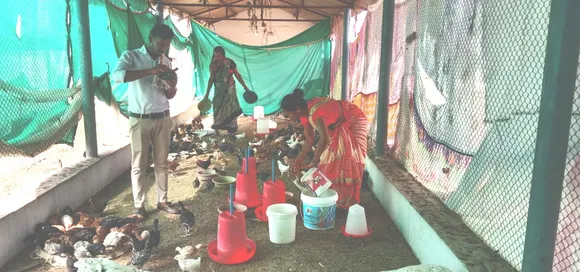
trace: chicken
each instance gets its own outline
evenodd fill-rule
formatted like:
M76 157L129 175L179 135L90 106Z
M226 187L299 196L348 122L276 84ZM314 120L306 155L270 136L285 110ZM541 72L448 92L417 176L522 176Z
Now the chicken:
M198 178L197 179L197 176L193 182L193 187L195 188L199 188L201 183L200 182Z
M72 244L76 243L78 241L92 241L93 237L96 235L96 230L93 228L74 228L69 230L66 234L70 239Z
M204 126L200 117L199 117L192 120L192 126L194 131L204 130Z
M62 252L62 247L61 242L59 238L51 238L46 241L43 248L48 254L55 255L60 254L58 253Z
M279 171L280 169L281 175L282 176L284 176L285 173L287 173L290 167L291 166L285 165L279 160L277 161L278 167Z
M211 154L207 160L197 160L196 165L197 163L197 166L203 169L208 169L211 164L211 159L212 159L215 157L212 155Z
M103 242L103 244L107 249L108 250L112 250L117 247L118 244L121 243L121 242L126 235L120 232L110 232L105 238Z
M238 139L242 139L246 136L245 133L242 133L234 136L236 137L234 138Z
M142 270L120 264L112 260L107 259L103 258L88 258L90 259L79 260L76 264L80 272L81 271L105 271L110 272L108 271L121 272L148 272L143 270Z
M25 239L25 243L29 245L33 244L38 246L42 248L44 247L46 241L51 238L56 238L60 237L63 233L59 229L47 224L37 224L34 229L33 234Z
M178 162L174 161L168 161L168 168L172 175L173 176L175 176L176 171L178 167L180 164Z
M106 228L102 226L98 226L96 229L96 234L93 238L93 240L92 240L94 244L102 244L109 233L110 228Z
M288 147L291 149L295 149L298 145L303 146L305 142L306 141L299 141L297 140L295 141L290 144L288 144Z
M195 218L194 214L186 209L184 205L180 200L178 203L178 205L181 212L180 215L180 221L183 227L185 232L185 236L190 236L191 234L191 230L193 227L195 223Z
M187 258L192 258L196 256L200 253L200 249L204 246L201 244L199 244L195 246L187 246L182 248L180 247L176 247L176 251L180 253L178 254L181 255Z
M68 253L67 255L66 253L66 264L67 272L76 272L79 270L73 265L79 260L72 254Z
M64 227L65 231L66 231L71 228L74 224L74 220L72 216L68 214L64 214L61 218L61 225Z
M149 232L149 236L145 242L145 246L142 250L138 251L134 251L133 256L130 263L134 266L139 268L143 266L147 262L151 256L154 249L156 249L160 242L160 233L158 227L159 221L160 220L156 218L153 223L153 228Z
M181 270L181 271L190 272L197 272L201 271L201 257L197 257L196 259L188 259L183 255L177 255L173 258L178 261L178 264Z
M118 232L120 232L126 235L130 234L128 233L133 233L138 229L138 225L135 223L128 223L118 229Z
M147 247L144 248L144 249L138 252L133 253L133 256L130 262L131 265L140 268L149 260L152 254L152 249Z
M292 134L292 135L288 141L287 139L286 143L289 145L293 143L295 140L296 142L296 134Z
M99 244L100 245L95 245L85 241L79 241L74 244L74 256L78 259L90 258L99 255L107 254L106 253L104 246Z
M140 239L133 233L132 233L127 236L131 239L131 241L133 248L132 250L133 252L134 253L142 251L145 247L145 245L147 241L148 235L147 236L147 237Z
M249 145L253 147L254 146L261 146L263 142L263 140L260 140L260 141L252 143L249 143Z
M78 218L78 220L77 225L86 228L90 228L93 224L95 220L95 218L87 214L79 212L77 212L76 215Z
M149 237L146 244L146 248L156 249L160 242L160 232L158 227L159 223L159 219L155 218L153 222L153 227L150 231L149 229Z

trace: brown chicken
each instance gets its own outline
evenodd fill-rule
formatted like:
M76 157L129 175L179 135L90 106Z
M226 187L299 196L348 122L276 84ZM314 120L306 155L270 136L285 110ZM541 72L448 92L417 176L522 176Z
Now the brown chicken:
M87 228L91 227L95 221L95 218L84 213L78 212L76 214L79 218L79 220L77 224L79 226L83 226L81 227Z
M101 244L103 243L105 238L108 234L110 231L110 230L101 226L98 226L96 229L96 234L93 238L93 244Z
M171 172L174 177L177 169L180 164L178 162L174 161L168 161L168 168L170 172Z
M117 227L117 231L126 235L130 235L128 234L133 233L137 231L138 231L138 225L134 223L130 223L118 228ZM113 231L112 229L111 232Z

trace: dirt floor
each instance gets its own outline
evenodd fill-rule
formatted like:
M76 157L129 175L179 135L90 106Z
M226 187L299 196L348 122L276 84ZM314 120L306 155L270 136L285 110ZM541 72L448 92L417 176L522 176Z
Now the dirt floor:
M365 208L368 223L374 232L369 238L355 239L344 237L339 229L346 221L346 212L338 210L335 229L323 231L306 230L299 215L297 216L296 241L287 245L275 245L269 241L268 224L252 219L253 210L247 211L247 236L256 242L257 248L255 256L245 264L229 266L216 263L209 258L205 249L201 254L201 271L378 271L395 269L419 263L399 231L379 203L369 190L364 189L361 194L362 204ZM174 248L200 244L206 245L216 238L218 214L217 207L227 203L228 191L218 189L208 192L194 188L192 184L197 173L196 156L189 159L182 159L174 175L169 176L169 201L183 201L186 207L196 215L196 223L193 237L182 238L183 231L179 223L179 217L154 210L155 200L154 174L150 172L146 175L149 186L147 198L149 218L140 224L147 229L155 218L159 218L162 239L158 251L142 269L150 271L181 271L173 258L177 253ZM127 216L133 211L129 172L127 172L94 197L98 199L110 199L104 215ZM248 118L240 118L240 131L246 133L246 139L236 140L236 145L246 146L248 139L252 139L257 125ZM286 190L293 192L295 196L288 202L300 207L300 190L285 176ZM231 176L241 169L235 156L225 155L229 161L224 170ZM20 266L32 260L24 253L3 269L13 266ZM66 271L66 268L55 268L43 264L24 271ZM127 265L131 256L130 252L114 260ZM269 169L270 161L259 161L258 169ZM279 126L285 126L282 121L277 120ZM224 160L219 160L216 165L224 164ZM263 181L258 180L259 188Z

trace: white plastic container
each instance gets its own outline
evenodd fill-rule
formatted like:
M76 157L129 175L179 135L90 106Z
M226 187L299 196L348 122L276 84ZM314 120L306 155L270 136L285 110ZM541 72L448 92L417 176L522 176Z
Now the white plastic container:
M274 129L274 131L277 127L277 123L273 120L269 120L269 129Z
M256 120L264 118L264 110L263 106L255 106L254 109L254 114L253 116Z
M358 204L353 204L355 205L350 206L348 212L346 224L345 228L345 232L350 235L357 236L362 236L368 234L368 230L366 216L364 207L363 207Z
M270 127L269 129L270 124L268 119L262 118L257 120L257 134L268 134Z
M302 206L302 214L304 225L305 227L312 230L326 230L334 228L335 224L336 208L336 203L338 199L338 193L334 190L328 189L321 195L317 197L311 192L302 192L301 196Z
M287 244L291 243L295 241L296 223L296 217L298 213L297 207L291 204L283 203L278 204L273 204L269 206L266 211L266 214L268 218L269 232L270 241L275 244Z

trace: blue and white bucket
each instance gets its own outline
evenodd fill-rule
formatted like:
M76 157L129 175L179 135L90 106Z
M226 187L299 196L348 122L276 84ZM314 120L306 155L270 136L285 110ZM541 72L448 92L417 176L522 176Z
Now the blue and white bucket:
M335 190L329 189L317 197L311 192L305 192L303 191L301 195L302 207L301 215L304 222L305 227L312 230L325 230L332 229L335 225L336 207L336 203L338 199L338 194Z

